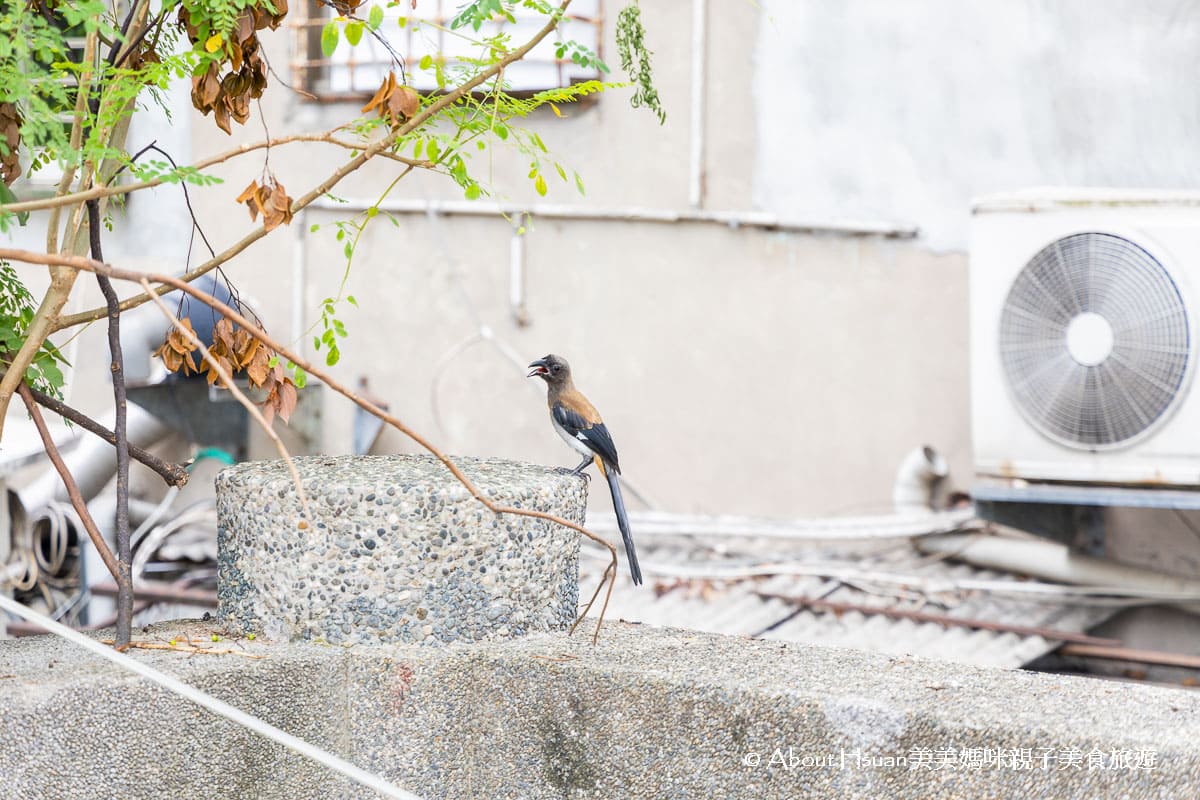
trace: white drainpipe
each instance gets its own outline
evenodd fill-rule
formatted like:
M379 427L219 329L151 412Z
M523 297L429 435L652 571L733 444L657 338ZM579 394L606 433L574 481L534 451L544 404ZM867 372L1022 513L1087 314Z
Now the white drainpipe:
M897 471L893 491L893 503L895 511L899 514L928 512L934 509L935 495L940 485L949 475L948 463L931 446L913 448L902 461Z
M350 198L338 203L322 196L307 208L352 215L373 206L384 212L396 214L437 214L500 218L504 215L511 217L528 214L536 218L594 221L631 221L653 223L696 223L715 224L733 228L748 227L774 231L910 239L915 238L918 232L917 227L884 221L828 219L824 220L783 219L771 213L754 211L733 211L677 210L634 206L602 207L582 205L497 203L488 201L387 199L377 204L372 199Z
M705 146L707 18L707 0L693 0L692 16L691 117L689 176L689 204L692 209L703 208L705 197L705 177L704 168Z
M947 556L984 568L1001 570L1068 584L1122 590L1139 590L1147 593L1148 600L1155 594L1168 595L1200 595L1200 580L1185 578L1089 556L1072 550L1065 545L1041 539L1027 539L981 534L943 534L913 540L914 545L922 552ZM1200 614L1200 602L1181 602L1171 604L1193 614Z

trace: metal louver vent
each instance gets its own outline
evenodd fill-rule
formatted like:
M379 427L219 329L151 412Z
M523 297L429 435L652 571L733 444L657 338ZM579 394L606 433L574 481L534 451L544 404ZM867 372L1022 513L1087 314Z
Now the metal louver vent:
M1002 311L999 344L1003 368L1018 407L1035 428L1056 441L1084 450L1123 444L1144 432L1165 415L1183 389L1190 358L1190 320L1178 287L1164 267L1142 247L1117 235L1088 232L1069 236L1049 244L1032 258L1015 280Z

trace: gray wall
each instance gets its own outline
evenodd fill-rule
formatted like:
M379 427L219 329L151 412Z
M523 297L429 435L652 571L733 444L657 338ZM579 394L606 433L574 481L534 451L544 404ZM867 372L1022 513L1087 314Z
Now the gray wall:
M829 3L763 0L764 20L757 39L755 89L758 124L755 200L773 210L804 215L895 218L916 222L934 247L961 248L965 243L968 199L979 194L1045 184L1192 189L1200 179L1200 94L1188 77L1200 70L1200 7L1194 2L1114 2L1015 0L969 3L935 0L898 3L876 0Z
M539 395L508 358L487 342L459 349L485 323L525 361L553 350L568 357L614 431L628 478L665 509L785 514L887 509L893 470L909 447L927 442L946 452L959 481L969 482L965 221L970 195L1040 183L1183 186L1197 178L1196 96L1186 75L1195 74L1195 16L1188 5L907 2L901 6L865 0L835 5L768 1L762 4L710 2L705 177L707 209L772 211L784 218L916 222L924 235L916 241L779 233L705 225L535 220L527 242L530 328L517 328L507 309L510 225L499 219L402 217L399 229L380 219L364 236L348 285L363 307L342 309L350 334L338 373L352 383L361 374L404 417L451 451L568 463L574 459L549 430ZM587 197L552 179L550 202L683 209L688 203L690 4L643 5L668 124L628 107L622 93L531 121L560 161L584 174ZM276 232L232 262L228 271L276 333L290 335L293 255L302 226ZM186 246L177 206L163 220L158 197L136 197L131 205L132 232L113 245L115 256L165 269L182 269ZM215 170L227 183L193 194L198 215L215 244L231 242L253 227L234 198L262 167L254 154ZM311 211L304 222L325 226L308 240L307 322L321 299L335 291L345 266L330 223L344 215ZM357 105L314 106L274 82L262 105L271 131L320 130L356 113ZM336 167L345 154L319 145L288 145L270 155L275 174L296 194ZM499 153L474 165L504 201L534 201L523 156ZM257 119L228 138L203 118L174 154L183 161L263 136ZM385 161L346 180L335 192L344 197L374 199L396 172ZM402 183L398 198L461 198L446 179L418 174ZM334 453L350 449L351 410L332 404L324 447ZM292 54L285 35L267 41L271 63L283 74ZM103 381L102 360L80 358L89 381ZM104 347L98 325L81 339L80 349ZM96 404L104 395L81 390L81 405ZM412 448L389 434L382 450ZM605 51L615 61L611 29Z
M566 464L575 460L549 429L542 397L514 364L486 342L455 351L485 323L526 362L553 350L574 362L580 385L601 408L617 440L627 478L662 508L673 510L784 514L887 510L894 467L909 447L928 442L946 451L963 480L969 475L964 257L936 255L916 242L778 233L714 226L536 220L527 241L529 328L513 324L507 308L510 224L503 220L448 218L433 224L421 216L408 216L398 229L381 220L364 235L348 284L363 308L344 308L350 334L339 370L349 380L369 373L373 392L387 398L401 415L453 452L497 455ZM548 201L679 209L687 207L690 71L687 17L648 5L643 11L656 59L657 81L670 116L665 128L617 92L588 107L567 108L565 120L543 114L531 121L559 160L583 173L589 192L581 199L554 179ZM706 174L708 208L750 211L758 150L753 85L762 75L744 52L763 24L753 5L712 3ZM276 233L234 262L230 272L244 289L262 300L266 319L280 331L289 326L291 288L270 286L288 275L297 231ZM308 238L309 308L336 290L344 264L330 224L343 215L313 211L306 218L325 227ZM231 200L261 167L254 157L223 171L227 184L202 195L197 206L210 227L229 239L251 226ZM326 127L354 107L318 107L274 90L263 101L273 130ZM270 159L278 177L291 188L309 185L343 157L337 152L281 148ZM496 155L493 184L501 200L535 199L524 177L526 159ZM394 175L394 165L382 164L349 179L335 191L343 197L373 198ZM402 183L399 198L462 197L448 182L419 175ZM349 449L350 411L337 403L327 415L326 449L339 453ZM227 146L226 136L204 123L196 126L195 153ZM412 450L412 445L389 433L380 441L383 451ZM254 139L262 133L253 122L233 140ZM277 69L288 57L278 47L271 54Z

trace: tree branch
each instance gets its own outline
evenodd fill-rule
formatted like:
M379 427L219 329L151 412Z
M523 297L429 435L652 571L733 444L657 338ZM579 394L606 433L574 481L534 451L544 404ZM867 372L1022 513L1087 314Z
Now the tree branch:
M24 381L26 371L32 363L45 340L53 331L59 315L68 300L77 275L74 271L50 268L50 282L34 315L24 331L25 338L17 353L11 357L8 369L0 378L0 434L2 432L12 395ZM86 39L70 138L71 151L78 151L82 139L88 104L88 99L98 45L98 32L93 30ZM55 207L48 223L46 238L46 252L55 253L59 250L58 229L61 218L61 207ZM56 190L56 195L62 196L70 186L75 174L75 166L72 162L65 170Z
M54 398L31 387L30 392L38 404L115 446L116 440L115 434L96 421L79 411ZM160 475L168 485L178 487L185 486L190 476L183 466L160 459L137 445L129 443L130 456Z
M116 457L116 517L115 534L119 568L117 606L117 619L115 633L118 649L124 649L130 643L134 600L132 580L132 560L129 517L129 463L130 455L127 436L127 403L122 351L120 339L120 314L118 297L108 276L96 274L97 281L106 301L108 322L107 331L114 402L114 430ZM91 258L102 262L100 204L99 199L93 199L86 202Z
M18 393L25 404L42 440L45 451L62 479L74 509L105 565L115 580L119 580L120 569L117 562L90 514L78 486L62 458L57 448L28 386L22 382L19 386Z
M90 200L119 195L125 195L163 185L168 179L164 176L127 184L98 186L83 191L47 198L0 205L0 213L16 213L58 208ZM355 143L336 138L335 134L346 126L339 126L326 132L289 135L241 145L191 164L187 169L200 170L222 163L251 152L297 142L326 143L349 150L365 150L371 143ZM433 168L433 163L427 160L410 159L393 153L384 153L387 158L420 168Z

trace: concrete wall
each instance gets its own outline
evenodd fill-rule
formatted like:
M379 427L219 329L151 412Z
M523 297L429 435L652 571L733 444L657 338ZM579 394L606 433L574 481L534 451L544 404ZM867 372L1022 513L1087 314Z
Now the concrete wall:
M538 396L488 342L458 349L485 324L524 361L552 351L567 356L613 428L629 480L664 509L779 514L879 510L888 507L893 470L907 449L926 442L945 452L960 483L970 482L965 258L960 248L969 195L1044 182L1181 186L1196 178L1196 92L1175 76L1194 74L1194 24L1185 7L991 2L965 9L932 0L902 6L859 0L849 3L710 3L704 206L720 210L768 209L782 217L917 222L925 233L915 242L680 225L534 220L527 242L529 328L518 328L507 308L510 226L502 220L401 216L399 229L379 219L364 237L347 285L362 307L340 309L350 334L338 372L349 382L369 374L373 391L451 451L565 463L573 458L549 431ZM690 4L644 6L643 10L668 123L663 127L617 92L557 117L547 112L530 121L560 161L584 175L587 197L552 178L549 201L594 206L688 207ZM323 225L307 242L304 322L311 323L320 300L335 293L345 266L331 223L350 215L320 211L256 244L227 269L276 334L292 336L292 264L302 227ZM187 227L175 188L133 198L125 232L112 237L111 257L177 271L184 266ZM262 169L260 154L214 170L227 183L192 195L200 220L218 248L253 228L235 197ZM174 124L137 130L131 147L169 135L175 158L185 161L263 136L257 118L228 138L207 119L189 119L185 89ZM358 104L316 105L274 83L261 104L270 131L320 130L356 114ZM344 152L319 145L288 145L270 154L274 174L297 194L342 161ZM533 201L523 156L477 156L474 169L503 201ZM397 167L384 161L344 181L336 194L373 201ZM403 181L397 198L461 198L447 179L418 174ZM325 451L350 449L351 410L336 402L330 405ZM284 32L265 38L272 65L285 76L292 46ZM91 386L104 380L103 361L83 357L79 381ZM80 339L79 353L100 352L104 331L97 325ZM103 407L105 393L85 390L72 399L86 407ZM409 445L387 435L380 448L401 451ZM610 24L605 53L616 55ZM80 307L98 299L90 285Z
M981 669L830 648L807 647L609 623L594 648L586 635L535 635L513 641L446 647L337 647L226 641L222 644L265 659L131 650L130 654L427 798L889 798L1040 797L1137 798L1193 796L1200 773L1200 697L1194 692L1024 672ZM98 797L314 798L371 796L296 755L47 636L0 644L0 783L15 797L43 800ZM158 625L137 638L208 642L211 625L175 622Z
M1200 178L1200 154L1186 143L1200 138L1200 95L1185 77L1200 68L1200 11L1194 3L1073 0L1049 3L1033 0L961 4L946 0L921 0L901 4L872 0L831 3L767 0L754 54L758 69L754 83L758 121L755 199L772 210L839 216L875 216L915 221L936 248L964 247L969 198L979 194L1044 184L1193 189Z
M507 311L510 224L503 220L402 216L399 229L380 219L364 236L347 286L362 308L343 307L350 334L338 371L348 379L369 374L373 391L450 451L566 463L573 458L548 428L543 402L513 363L485 342L456 351L486 323L524 362L553 351L574 362L580 385L606 414L630 481L664 509L789 514L887 509L894 468L908 448L927 442L945 451L964 480L969 472L964 258L960 255L936 256L916 242L767 232L707 225L534 220L527 242L529 328L518 328ZM617 92L588 107L566 108L566 119L541 114L531 121L560 161L584 175L586 199L552 179L550 202L686 209L690 54L687 14L650 6L643 9L669 122L663 127ZM763 20L751 5L711 4L706 176L708 208L750 210L756 157L755 66L744 54ZM277 233L234 261L229 274L264 306L264 316L278 331L290 325L290 288L271 284L288 279L297 231ZM304 223L324 226L308 238L307 321L320 300L335 293L345 265L331 223L348 214L309 212ZM257 174L262 162L254 157L219 172L228 182L197 201L202 220L229 239L251 226L232 198ZM320 128L355 110L353 106L314 106L286 92L272 91L263 103L272 131ZM271 165L285 185L299 189L336 165L342 153L285 147L272 154ZM500 200L536 199L524 176L526 159L496 154L493 186ZM374 198L396 171L385 163L350 178L334 192L343 197ZM409 199L462 196L445 181L415 174L396 194ZM329 452L349 449L350 411L336 404L327 415ZM194 153L226 147L229 141L205 121L195 127ZM380 443L384 452L412 448L389 434ZM262 131L252 122L233 141L258 138ZM272 44L275 67L287 62L287 50ZM477 157L476 169L486 176L491 165ZM610 29L607 53L616 53Z

